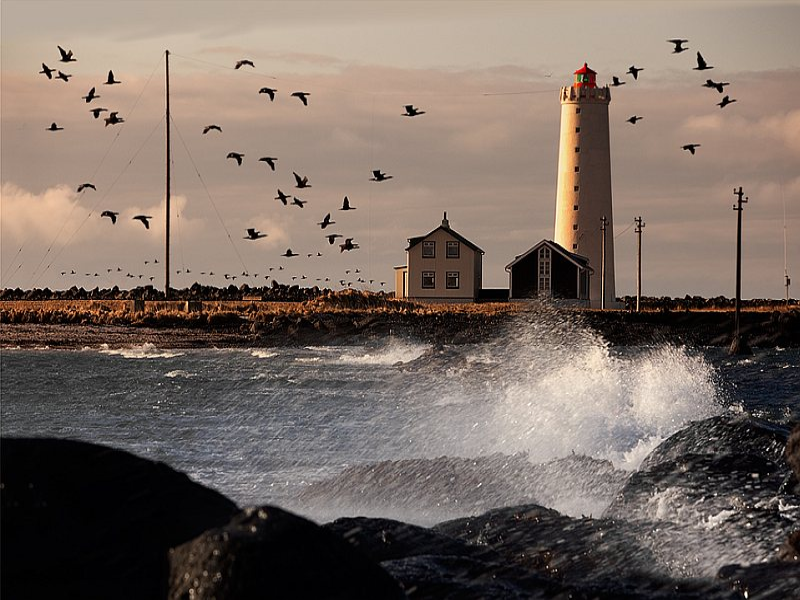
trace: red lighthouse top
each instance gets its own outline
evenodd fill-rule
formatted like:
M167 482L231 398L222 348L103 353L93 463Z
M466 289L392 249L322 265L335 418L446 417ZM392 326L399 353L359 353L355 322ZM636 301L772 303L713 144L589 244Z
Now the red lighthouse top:
M587 63L584 63L583 67L575 71L575 78L574 87L581 87L596 88L596 72L588 67Z

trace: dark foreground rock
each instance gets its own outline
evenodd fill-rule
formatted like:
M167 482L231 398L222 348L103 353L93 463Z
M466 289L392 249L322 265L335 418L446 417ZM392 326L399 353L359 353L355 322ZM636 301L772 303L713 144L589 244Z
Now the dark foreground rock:
M253 600L267 597L276 599L317 598L349 600L404 598L403 589L386 571L349 544L340 536L307 520L273 506L245 509L224 526L207 531L195 539L172 550L170 554L171 570L169 599L174 600Z
M165 598L169 571L168 550L198 535L206 529L226 523L238 509L235 504L221 495L192 481L185 475L161 463L140 458L126 452L98 445L68 440L3 438L0 442L0 504L2 508L2 540L0 552L2 575L2 596L5 600L39 598L125 598L136 599Z

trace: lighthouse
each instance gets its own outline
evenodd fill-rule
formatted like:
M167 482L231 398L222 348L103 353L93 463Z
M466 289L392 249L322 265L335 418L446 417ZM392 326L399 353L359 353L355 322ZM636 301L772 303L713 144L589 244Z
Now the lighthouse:
M575 80L571 86L562 87L560 91L561 113L554 241L568 251L587 258L593 273L590 280L590 299L592 307L614 306L615 298L612 195L608 108L611 98L608 86L596 87L596 73L585 64L575 72Z

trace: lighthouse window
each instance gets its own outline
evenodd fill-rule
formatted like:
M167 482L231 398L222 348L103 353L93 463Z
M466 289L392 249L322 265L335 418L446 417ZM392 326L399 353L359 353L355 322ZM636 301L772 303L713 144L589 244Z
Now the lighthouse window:
M577 192L579 191L579 186L577 185L574 186L574 191Z
M575 133L579 133L580 131L580 127L575 127Z
M578 225L577 224L573 224L573 228L572 226L573 230L577 231L576 230L578 229Z
M579 114L581 113L581 109L579 106L577 109L576 107L575 114Z
M573 210L577 211L578 209L579 211L579 207L578 205L574 205L573 208Z
M574 172L576 172L576 173L580 171L580 167L579 166L575 166L574 168Z
M575 152L578 153L580 152L580 147L578 146L579 147L575 147Z
M573 251L578 249L578 245L579 244L575 243L572 246Z

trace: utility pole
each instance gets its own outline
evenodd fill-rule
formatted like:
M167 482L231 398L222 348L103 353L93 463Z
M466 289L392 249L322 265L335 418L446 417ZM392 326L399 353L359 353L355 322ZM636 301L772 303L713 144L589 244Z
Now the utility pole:
M607 219L605 215L601 219L601 237L602 241L601 252L601 310L605 310L606 304L605 300L606 278L606 241Z
M636 225L635 232L637 235L637 268L636 291L636 313L640 312L641 286L641 250L642 230L645 226L640 215L635 220Z
M166 103L166 179L165 202L165 293L165 299L169 299L170 295L170 220L171 172L171 150L170 127L170 101L169 78L169 57L170 53L167 49L165 52L165 81Z
M746 342L740 335L741 284L741 243L742 221L743 204L748 202L749 198L744 195L741 185L738 190L734 189L734 195L737 196L737 203L733 206L733 210L737 211L737 237L736 260L736 282L735 313L734 324L735 330L730 350L730 354L734 355L741 354L753 354Z

